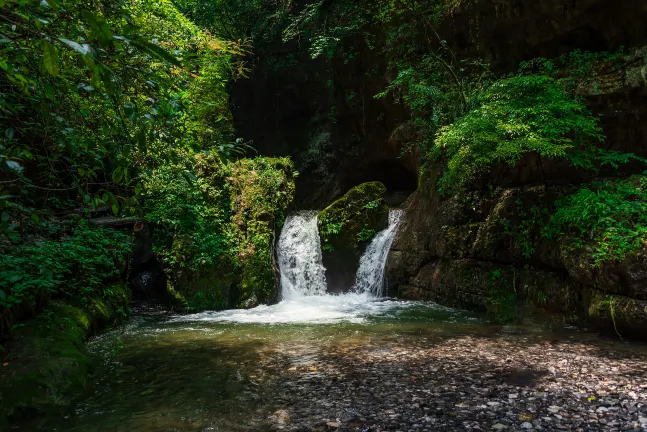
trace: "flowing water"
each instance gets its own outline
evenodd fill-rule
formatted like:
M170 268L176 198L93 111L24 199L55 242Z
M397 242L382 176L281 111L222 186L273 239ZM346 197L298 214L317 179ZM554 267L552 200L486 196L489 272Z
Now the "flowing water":
M281 279L282 299L288 300L310 296L317 296L325 294L326 290L325 269L322 263L322 256L319 236L317 226L317 211L305 211L289 216L286 221L279 240L277 253Z
M359 267L356 277L355 290L358 292L371 294L375 297L382 297L385 293L385 284L384 277L385 267L389 252L397 231L403 211L401 210L391 210L389 214L389 224L388 228L377 234L368 247L360 260Z
M470 314L424 302L406 302L378 297L384 286L384 266L401 214L392 211L389 227L376 236L362 259L354 291L337 296L327 295L315 212L303 212L288 217L277 247L281 276L282 302L253 309L178 315L169 314L161 310L139 308L128 324L92 340L88 345L90 351L101 363L90 380L90 392L62 422L49 421L38 426L41 430L110 432L121 431L231 431L268 430L289 422L287 413L299 403L299 399L291 399L286 390L295 386L293 375L298 371L302 388L314 379L322 380L324 387L305 392L312 401L303 401L307 411L311 405L326 412L325 403L356 404L352 394L346 399L326 401L325 393L334 380L353 380L337 370L336 363L329 363L330 382L319 370L322 361L333 353L343 353L361 349L370 367L373 361L366 356L381 358L390 353L393 347L409 344L425 347L440 341L498 337L515 329L490 325ZM306 412L302 418L314 415Z

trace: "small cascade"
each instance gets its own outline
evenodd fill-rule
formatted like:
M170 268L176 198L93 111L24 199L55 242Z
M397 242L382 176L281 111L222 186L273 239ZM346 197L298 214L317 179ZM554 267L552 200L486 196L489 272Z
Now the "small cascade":
M385 295L384 271L389 252L395 238L403 211L401 210L391 210L389 214L389 226L375 236L361 258L358 270L356 276L356 280L354 288L355 292L368 294L377 297L381 297Z
M325 269L322 263L322 256L317 224L317 211L302 211L289 216L285 223L280 236L277 249L278 261L280 271L281 287L281 295L283 300L290 300L301 297L325 295L326 289Z

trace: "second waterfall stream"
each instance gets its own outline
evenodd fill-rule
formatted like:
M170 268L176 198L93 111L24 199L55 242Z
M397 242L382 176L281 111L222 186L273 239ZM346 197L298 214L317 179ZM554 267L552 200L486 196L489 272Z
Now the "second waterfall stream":
M367 247L360 261L355 283L346 294L332 295L326 293L325 269L323 265L321 247L317 224L317 211L303 211L290 215L285 222L277 245L277 258L280 271L281 293L281 301L274 305L261 305L255 308L246 310L230 310L219 312L205 312L180 318L186 320L227 321L245 323L319 323L343 321L360 322L372 315L378 315L394 308L406 307L403 302L384 299L385 291L384 271L389 251L395 238L402 214L402 210L391 210L389 216L389 224L386 229L378 233Z

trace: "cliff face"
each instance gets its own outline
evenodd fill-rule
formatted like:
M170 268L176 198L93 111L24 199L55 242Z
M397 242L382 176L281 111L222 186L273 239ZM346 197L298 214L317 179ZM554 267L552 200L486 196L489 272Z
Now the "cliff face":
M439 173L424 172L418 179L422 155L404 151L416 135L405 108L391 98L373 99L393 79L382 50L386 37L377 29L377 47L369 47L361 37L345 43L356 51L352 60L311 59L293 46L261 58L250 80L238 83L233 90L233 109L239 132L253 141L261 153L292 155L301 174L297 181L297 204L303 208L323 208L353 186L366 181L381 181L393 197L389 204L398 205L401 197L417 189L404 204L406 212L388 264L387 273L391 294L404 298L425 298L445 304L487 310L505 319L523 312L542 310L585 319L622 332L642 334L647 324L647 267L642 252L629 257L626 262L593 266L590 248L572 249L562 241L545 239L538 228L527 225L528 213L532 208L544 209L544 219L552 215L556 198L594 180L594 175L571 169L566 163L541 161L531 153L515 166L496 166L484 179L475 179L470 192L445 199L434 188ZM516 71L520 62L539 57L552 58L577 50L617 52L623 47L623 56L613 68L601 64L594 82L578 89L606 134L605 148L647 156L647 4L639 1L581 0L462 0L454 2L437 30L458 58L482 59L496 76ZM645 170L640 164L627 165L621 175L627 177ZM281 57L288 66L274 69L263 63ZM617 175L616 171L602 171L599 176Z
M643 338L647 327L647 263L643 249L620 262L595 265L592 247L569 248L567 239L548 240L541 235L541 227L526 224L532 209L543 209L545 221L554 211L555 198L572 192L593 179L560 163L540 164L536 157L528 156L514 167L500 166L493 169L486 181L495 188L476 187L469 193L445 199L436 192L433 175L406 201L406 217L392 250L387 269L387 276L392 294L404 298L433 300L444 304L488 311L499 318L508 319L539 311L554 313ZM568 2L524 1L481 2L456 8L454 15L444 22L445 30L454 29L454 35L449 40L454 48L489 60L494 70L508 71L521 60L539 56L550 58L579 48L598 51L616 49L620 46L630 47L616 70L601 70L594 83L581 90L590 109L597 115L606 136L605 148L645 155L647 151L647 49L643 46L647 32L639 23L647 18L647 5L629 1L621 5L613 2L589 0ZM623 175L642 172L644 166L626 166Z
M328 59L324 55L313 60L298 40L287 44L278 43L266 50L257 53L249 79L237 81L231 88L233 114L238 134L251 141L260 154L292 156L298 172L296 203L303 208L322 208L354 186L366 181L381 181L396 196L416 190L419 165L419 154L404 151L414 135L406 108L391 97L374 99L394 77L387 67L386 37L384 29L374 26L369 30L377 36L370 47L363 37L353 36L344 41L344 48L351 56ZM552 58L577 49L593 51L614 51L647 45L647 33L644 24L647 14L647 7L640 1L582 0L560 1L556 0L463 0L455 2L439 28L440 35L460 59L483 59L496 75L516 70L520 62L539 57ZM643 99L647 94L644 86L616 88L619 78L611 73L601 95L589 97L589 105L601 119L609 148L637 152L647 152L647 124L643 120L647 112ZM518 185L535 181L537 168L532 161L520 167L519 178L509 179L508 183ZM577 175L564 176L559 166L551 175L557 180L582 181Z
M296 203L299 207L322 209L356 185L371 181L380 181L395 198L398 203L403 202L397 196L407 195L416 189L418 163L416 158L408 154L401 158L404 143L390 138L394 130L408 118L403 105L395 104L391 98L377 100L373 97L384 89L387 83L385 75L386 63L378 49L370 49L362 38L346 41L348 48L356 53L351 60L319 58L313 59L297 45L286 46L279 44L272 50L260 53L249 79L236 82L232 88L232 110L238 133L252 142L260 154L284 155L292 157L298 171Z

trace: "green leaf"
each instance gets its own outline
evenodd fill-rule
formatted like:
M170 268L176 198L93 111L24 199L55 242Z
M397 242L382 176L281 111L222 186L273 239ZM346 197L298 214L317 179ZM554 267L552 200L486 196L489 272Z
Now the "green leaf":
M3 290L0 289L0 300L4 300L6 299L6 295Z
M44 70L48 73L53 76L57 76L59 72L59 60L58 53L55 46L47 40L42 40L41 44L43 51L43 64Z
M31 216L32 221L35 223L39 223L40 220L38 215L36 213L32 213Z
M180 61L173 55L163 48L155 44L150 42L143 39L133 39L135 40L130 40L130 44L136 47L142 51L154 57L172 64L176 66L181 67L182 65Z
M113 212L113 214L117 215L119 211L119 206L117 204L113 204L111 207L111 208Z
M90 27L92 36L98 40L103 47L109 45L113 38L113 34L109 26L103 17L96 14L87 10L83 12L83 18L86 24Z
M4 162L10 170L11 169L18 172L23 171L24 168L17 162L8 160Z
M71 40L63 38L58 38L59 41L65 44L74 50L83 55L91 55L93 50L92 51L92 47L88 44L80 44Z
M0 220L3 222L7 222L10 218L10 217L9 213L5 212L2 212L1 217L0 215Z
M112 178L113 182L118 183L123 179L124 173L123 168L121 167L117 167L119 168L116 168L112 175Z

